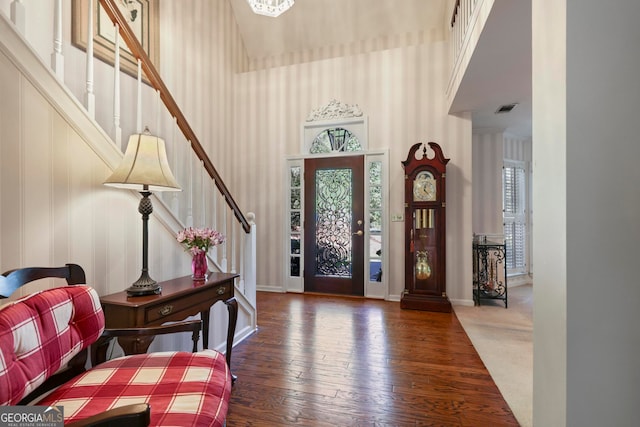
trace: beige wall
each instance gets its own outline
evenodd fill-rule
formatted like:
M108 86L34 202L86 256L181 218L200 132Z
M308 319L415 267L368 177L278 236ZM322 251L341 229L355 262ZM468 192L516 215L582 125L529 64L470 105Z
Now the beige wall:
M533 257L536 261L536 270L534 282L534 354L533 419L536 426L567 426L567 420L567 330L566 308L567 304L567 255L566 226L567 222L566 127L566 1L547 0L533 3L532 17L533 23L533 73L532 91L533 95L533 198L536 208L533 214L534 227L533 234Z
M451 160L448 171L448 291L451 299L469 302L471 298L470 250L471 230L471 126L469 117L447 116L444 91L448 80L448 44L432 34L407 34L393 40L354 44L345 48L343 56L316 60L313 52L301 54L299 64L290 56L283 66L238 73L278 61L248 62L228 1L193 0L176 2L161 1L161 58L159 68L169 88L243 211L255 211L258 228L258 285L273 286L283 283L283 253L272 248L281 246L284 190L281 186L284 156L298 153L301 124L309 112L335 98L348 104L358 104L369 118L370 148L390 148L390 213L403 213L401 163L411 145L417 142L437 141ZM390 294L398 296L404 287L402 223L390 223ZM70 46L67 32L65 38L66 81L78 99L83 99L84 53ZM109 133L111 80L106 64L96 61L98 119ZM133 80L123 75L123 136L134 132ZM156 101L146 88L142 123L156 124ZM160 130L170 152L174 142L168 126L169 118L161 117ZM65 25L69 25L71 7L65 2Z
M638 397L640 393L640 373L637 354L640 350L638 264L638 253L640 200L637 183L640 179L637 113L640 109L640 90L636 80L640 70L640 52L634 47L640 39L640 27L635 23L640 11L638 0L618 0L611 2L563 0L533 1L533 82L534 248L535 269L534 284L534 426L634 426L638 424Z
M473 233L480 234L496 234L500 235L504 234L503 217L503 198L502 175L504 160L512 160L524 162L528 171L531 166L531 140L513 136L500 130L484 130L473 133ZM527 219L530 224L530 214L532 207L532 199L530 193L527 202ZM527 265L530 271L532 257L528 256ZM528 230L528 247L531 247L531 234ZM529 175L526 183L530 183Z
M504 135L502 131L473 133L473 180L474 184L473 193L473 233L480 234L503 234L502 170L504 158Z
M29 47L20 47L21 43L9 25L2 28L2 43L8 43L10 55L20 51L20 61L28 60L23 69L15 65L13 57L0 54L0 163L0 271L27 265L47 266L70 262L81 264L87 273L87 280L101 295L126 289L141 273L141 218L137 212L138 198L134 193L104 187L102 183L119 160L117 150L109 139L112 133L113 73L106 64L96 60L96 118L105 131L91 125L81 105L85 88L85 53L70 45L70 2L63 2L65 84L79 101L75 102L55 81L48 69L47 46L36 36L31 47L41 60L30 54ZM149 226L149 269L152 277L158 281L189 274L190 258L176 241L174 235L158 221L160 206L155 202ZM133 79L122 74L122 125L125 138L135 131L135 88ZM157 98L146 85L143 90L143 123L157 129L166 124L157 125ZM226 340L226 309L218 304L211 313L215 325L210 332L210 342L216 345ZM216 124L229 122L227 103L223 93L219 108L205 110L201 124L209 120ZM26 36L38 31L33 19L40 16L39 2L23 2L28 16ZM186 82L184 62L175 62L168 54L163 59L178 81ZM226 17L224 31L233 32L229 7L226 1L215 3L222 8L222 17ZM52 16L42 17L40 30L50 39ZM167 139L168 152L172 150L173 133L159 134ZM238 330L246 326L247 322L241 309ZM23 291L28 292L35 288L50 287L50 283L39 283ZM0 10L8 16L8 2L3 1ZM230 129L229 124L208 129ZM220 46L229 37L218 37ZM232 93L216 80L225 93ZM222 55L223 64L233 64ZM224 73L230 75L230 67L223 67ZM49 90L58 93L52 100ZM38 84L45 84L48 90L43 90ZM164 12L162 16L171 17L172 13Z
M0 270L4 271L21 266L53 266L71 262L82 265L87 273L87 281L102 294L123 290L140 275L141 261L141 224L135 195L126 191L110 189L101 184L111 174L114 149L97 152L86 141L88 135L104 146L111 144L105 136L94 130L79 131L67 114L78 117L80 110L67 110L64 116L3 53L0 57L0 95L3 101L0 119L0 160L2 164L0 176L1 187L0 196L2 238L0 242ZM165 280L188 271L188 260L174 240L152 217L150 221L150 273L157 280Z
M435 141L443 147L445 155L451 158L448 169L448 197L449 293L452 298L464 300L470 279L467 269L459 267L470 265L470 227L470 123L468 119L448 116L445 109L444 89L446 82L447 43L443 42L427 42L417 45L408 37L405 47L382 51L347 54L343 57L272 68L239 74L236 79L235 134L228 162L235 165L230 175L243 206L256 213L260 226L258 237L258 285L279 286L283 283L283 251L268 249L281 240L286 189L281 187L285 156L300 153L301 128L308 113L334 99L350 104L358 104L369 120L369 149L390 148L390 213L403 213L403 173L401 163L406 157L409 147L417 142ZM392 222L390 232L390 294L398 297L403 288L403 223Z
M448 45L439 34L409 34L390 40L380 40L337 47L342 56L335 57L338 51L308 52L251 62L246 56L229 3L222 1L161 2L161 22L165 30L161 39L161 74L243 211L256 212L258 251L257 286L282 286L284 278L284 248L281 242L285 191L282 187L285 156L299 153L301 126L310 111L335 99L350 104L358 104L369 118L369 148L390 148L391 213L402 213L402 168L400 163L415 142L437 141L452 160L449 164L449 281L451 298L470 300L470 270L458 267L470 265L470 208L470 123L468 118L456 118L446 114L444 90L448 79ZM403 288L402 223L391 223L390 294L399 295Z

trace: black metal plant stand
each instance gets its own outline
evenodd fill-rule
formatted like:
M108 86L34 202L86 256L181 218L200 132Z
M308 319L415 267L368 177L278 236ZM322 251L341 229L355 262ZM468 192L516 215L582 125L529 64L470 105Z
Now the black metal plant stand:
M484 238L480 238L477 242L474 238L473 247L473 294L474 304L480 306L482 300L503 300L506 308L508 307L506 252L506 244L488 241Z

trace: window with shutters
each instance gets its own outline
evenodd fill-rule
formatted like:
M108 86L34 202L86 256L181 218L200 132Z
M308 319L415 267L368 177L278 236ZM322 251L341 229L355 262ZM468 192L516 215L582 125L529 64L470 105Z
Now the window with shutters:
M526 171L524 162L506 161L503 170L503 211L504 233L506 246L507 274L519 274L527 272L527 222L526 191L527 187L526 182Z

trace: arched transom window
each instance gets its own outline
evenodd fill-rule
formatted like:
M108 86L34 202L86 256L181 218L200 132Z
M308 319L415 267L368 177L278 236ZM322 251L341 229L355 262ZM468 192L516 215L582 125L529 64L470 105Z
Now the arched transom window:
M337 152L350 152L362 150L361 144L356 136L346 129L339 127L328 128L319 133L312 142L310 149L310 153L313 154Z

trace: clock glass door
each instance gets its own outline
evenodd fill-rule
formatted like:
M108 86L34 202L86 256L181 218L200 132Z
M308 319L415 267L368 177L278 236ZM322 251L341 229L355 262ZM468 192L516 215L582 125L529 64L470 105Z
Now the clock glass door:
M414 270L415 278L413 291L419 294L428 294L439 295L439 290L437 285L439 280L438 276L440 269L438 263L438 237L436 233L437 222L439 221L438 210L431 207L414 209L413 220L412 238L410 250L414 257Z
M364 296L364 241L365 237L364 210L364 156L346 156L340 157L305 159L305 237L304 286L305 292L316 292Z

